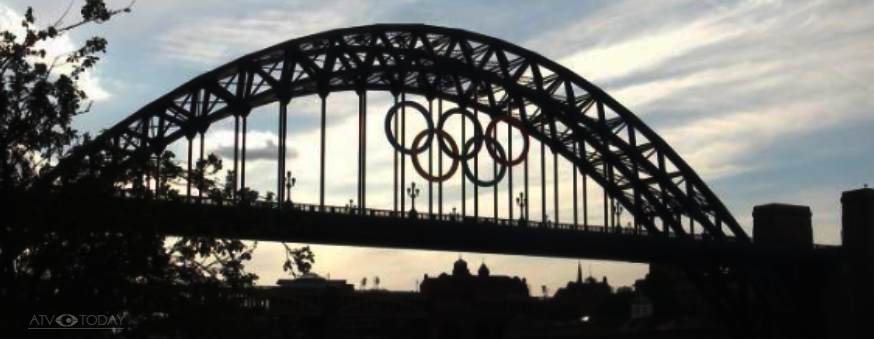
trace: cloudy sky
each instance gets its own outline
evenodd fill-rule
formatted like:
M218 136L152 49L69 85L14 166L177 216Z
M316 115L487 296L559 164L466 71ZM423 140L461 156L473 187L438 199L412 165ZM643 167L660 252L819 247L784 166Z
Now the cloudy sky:
M198 75L245 54L290 39L330 29L377 23L421 23L460 28L496 37L529 48L568 67L599 86L635 112L690 163L748 230L754 205L779 201L812 206L816 242L830 244L840 243L840 192L874 182L874 85L869 79L874 78L874 2L845 0L647 1L413 1L202 1L139 0L132 13L102 25L74 32L49 48L61 54L95 34L109 39L109 54L82 84L95 101L94 112L75 121L80 130L96 132L112 125L145 104ZM553 291L575 275L577 261L506 256L316 246L316 272L357 282L362 277L380 276L384 288L411 289L424 273L434 275L447 270L460 254L474 266L484 261L495 274L526 276L537 295L541 284ZM318 100L304 98L291 103L289 165L300 181L293 194L296 201L317 202L317 166L305 166L318 156ZM391 98L375 93L370 97L368 175L369 202L378 208L391 206L390 183L391 155L379 124ZM328 204L342 205L354 195L355 167L341 166L357 152L343 146L343 138L329 138L329 164ZM55 0L3 0L0 4L0 23L16 23L27 6L34 6L41 25L55 22L68 3ZM350 94L333 94L329 100L328 135L340 136L357 131L356 98ZM262 107L250 119L249 143L256 154L275 154L275 107ZM595 275L608 275L615 284L629 284L647 271L643 265L584 260L584 267ZM282 276L280 245L261 243L253 265L265 285ZM269 159L252 159L247 168L250 184L260 191L274 190L276 161ZM207 151L224 154L232 143L232 125L225 123L211 128ZM481 191L483 213L491 213L490 195ZM128 1L109 1L110 6L121 7ZM446 205L459 206L461 199L455 198ZM560 165L562 179L571 171ZM531 160L539 163L539 153L534 151ZM460 191L457 182L446 189ZM559 212L566 218L569 214L563 206ZM181 143L171 149L185 149Z

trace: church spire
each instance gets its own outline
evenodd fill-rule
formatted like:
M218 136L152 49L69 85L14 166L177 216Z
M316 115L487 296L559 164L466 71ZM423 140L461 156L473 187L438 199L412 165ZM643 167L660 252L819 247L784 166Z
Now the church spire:
M582 271L581 264L578 260L578 270L577 279L577 283L580 284L582 283Z

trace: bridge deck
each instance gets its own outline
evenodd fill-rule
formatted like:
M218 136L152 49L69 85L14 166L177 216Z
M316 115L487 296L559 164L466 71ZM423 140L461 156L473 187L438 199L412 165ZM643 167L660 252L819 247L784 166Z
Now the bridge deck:
M805 247L769 244L765 245L728 240L718 241L699 235L683 238L637 232L632 228L606 228L602 226L590 226L528 222L521 223L517 220L430 215L421 213L414 217L407 213L369 209L350 209L346 207L325 206L323 211L318 206L298 204L279 210L275 204L258 203L251 206L235 206L124 198L115 198L104 202L110 210L123 211L125 218L149 217L160 232L170 235L206 235L232 237L255 240L354 246L473 252L551 257L602 259L644 263L651 262L709 262L724 263L830 261L840 257L840 247L816 246Z

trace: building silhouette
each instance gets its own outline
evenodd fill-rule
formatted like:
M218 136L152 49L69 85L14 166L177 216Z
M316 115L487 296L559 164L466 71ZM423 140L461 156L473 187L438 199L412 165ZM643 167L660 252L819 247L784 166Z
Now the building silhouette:
M259 327L265 329L269 336L304 338L540 338L546 333L555 338L574 338L596 328L598 332L610 332L580 318L580 309L594 309L606 299L601 295L611 291L605 280L595 282L593 278L569 282L567 287L560 289L553 298L545 299L531 296L526 279L514 276L493 275L484 262L473 275L466 261L459 259L453 264L452 273L442 273L435 277L425 275L419 286L419 292L405 292L381 290L357 290L344 280L331 280L310 273L295 279L280 279L276 286L260 287L253 291L246 305L263 311L257 321ZM597 302L585 301L589 297L597 298Z
M493 297L500 298L525 298L529 296L529 290L525 278L491 275L487 266L483 262L475 275L471 274L466 261L459 259L454 263L451 275L443 273L435 278L431 278L426 274L420 285L420 290L423 295L444 298L472 298L476 299Z
M577 275L576 281L569 281L566 286L558 289L554 295L555 302L566 303L571 305L576 313L574 317L587 317L591 320L597 318L599 311L613 292L611 286L608 284L606 275L600 282L591 276L584 279L583 277L581 264L578 264Z
M248 306L262 311L257 320L258 328L266 329L268 337L319 338L607 338L730 338L724 322L680 268L653 262L646 278L637 281L634 290L624 288L612 289L606 278L583 277L581 264L577 266L576 278L547 299L531 297L526 278L494 275L483 262L474 275L464 260L460 259L453 264L451 273L442 273L434 277L426 275L419 286L420 292L358 291L343 280L332 280L309 274L294 280L280 280L276 286L255 289L247 302ZM874 190L867 188L843 193L843 246L847 259L839 265L821 266L788 263L772 271L783 284L779 287L793 299L805 301L797 306L805 309L806 321L820 323L809 336L835 338L852 337L869 338L873 330L868 315L874 314L874 249ZM813 246L809 207L781 204L758 205L753 213L755 242L764 242L788 247ZM760 298L729 270L721 272L729 292L745 297L752 326L762 333L769 333L774 326L762 312L763 308Z

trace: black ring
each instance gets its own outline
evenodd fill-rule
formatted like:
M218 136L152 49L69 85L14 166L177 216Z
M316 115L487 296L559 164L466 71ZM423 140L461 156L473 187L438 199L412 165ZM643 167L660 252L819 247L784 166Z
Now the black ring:
M468 155L467 149L463 147L462 154L456 155L451 152L450 151L442 138L438 138L438 142L440 143L440 148L450 159L464 161L474 158L481 148L483 143L483 130L475 115L469 111L459 108L453 108L441 114L438 124L437 129L442 130L445 123L449 116L455 114L459 114L472 120L474 128L474 136L471 140L475 142L473 150L472 149ZM462 119L462 124L464 123L464 119Z

